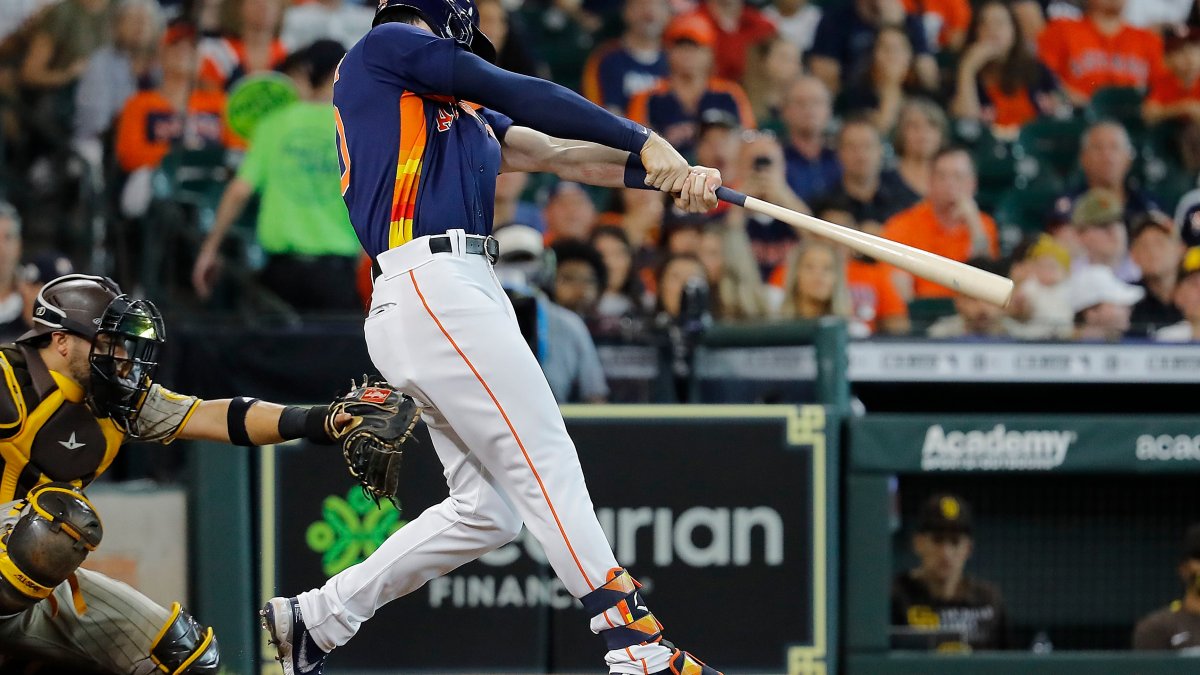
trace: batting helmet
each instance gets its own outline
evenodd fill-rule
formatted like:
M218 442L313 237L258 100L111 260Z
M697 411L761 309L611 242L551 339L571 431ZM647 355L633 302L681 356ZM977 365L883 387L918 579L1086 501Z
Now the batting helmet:
M453 39L467 49L494 64L497 55L495 47L479 27L479 14L473 0L379 0L373 26L386 22L392 9L403 8L416 12L421 18L439 37Z

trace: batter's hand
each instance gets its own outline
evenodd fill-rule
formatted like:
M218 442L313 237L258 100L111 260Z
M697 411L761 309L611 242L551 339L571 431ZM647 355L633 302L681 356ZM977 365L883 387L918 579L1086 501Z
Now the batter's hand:
M695 213L705 213L716 207L718 202L715 190L722 185L722 178L719 170L701 166L695 166L690 168L689 174L680 193L675 199L676 207L686 212Z
M647 173L646 184L665 193L676 194L681 193L690 173L690 168L685 160L673 146L656 133L652 132L640 151L640 158Z

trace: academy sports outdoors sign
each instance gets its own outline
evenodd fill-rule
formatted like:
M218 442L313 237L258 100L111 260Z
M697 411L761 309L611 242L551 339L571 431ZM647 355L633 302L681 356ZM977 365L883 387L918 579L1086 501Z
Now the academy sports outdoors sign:
M837 470L826 462L837 455L836 424L817 406L599 406L568 409L567 419L600 521L619 563L630 568L670 639L730 671L814 675L837 672L830 649L837 624L830 589L838 588L830 542L836 543ZM603 641L589 632L585 612L554 575L538 542L525 530L515 541L437 579L379 611L346 648L334 653L331 668L373 672L592 672L602 665ZM422 429L419 443L406 451L400 514L386 504L379 510L352 485L340 453L299 443L269 451L263 467L264 594L294 593L322 585L329 576L359 561L427 507L446 499L442 469Z
M941 424L934 424L927 429L921 452L921 468L926 471L949 470L1050 470L1062 466L1071 445L1078 437L1077 432L1051 429L1022 431L1010 430L1003 424L997 424L990 430L947 431Z
M899 473L936 472L1200 472L1200 425L1190 416L1127 416L1011 415L977 416L869 415L851 422L850 435L852 470Z

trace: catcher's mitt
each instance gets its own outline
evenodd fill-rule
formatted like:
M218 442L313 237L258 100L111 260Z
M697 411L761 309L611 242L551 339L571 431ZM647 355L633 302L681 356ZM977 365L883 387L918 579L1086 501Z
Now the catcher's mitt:
M337 399L330 406L326 424L331 437L341 444L350 474L361 483L363 491L379 505L381 498L389 499L399 511L397 492L404 446L412 439L412 431L420 416L421 408L414 399L396 390L384 381L371 379L364 375L362 384L352 382L350 391ZM352 421L339 429L333 422L342 412L352 416Z

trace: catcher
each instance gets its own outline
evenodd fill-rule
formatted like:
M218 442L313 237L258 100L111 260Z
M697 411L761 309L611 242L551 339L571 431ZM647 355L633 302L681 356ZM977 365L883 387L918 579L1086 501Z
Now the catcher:
M248 446L300 438L330 444L333 420L348 425L350 417L330 412L329 406L287 407L247 398L206 401L172 392L153 382L164 334L162 316L151 302L125 296L109 278L74 274L51 280L34 300L33 328L12 344L0 345L0 367L5 385L0 393L0 450L3 472L0 482L0 654L20 652L122 675L158 673L185 675L217 673L220 653L212 629L202 626L176 603L165 609L127 585L78 567L103 539L103 522L82 490L108 468L126 439L169 443L178 438L214 440Z

